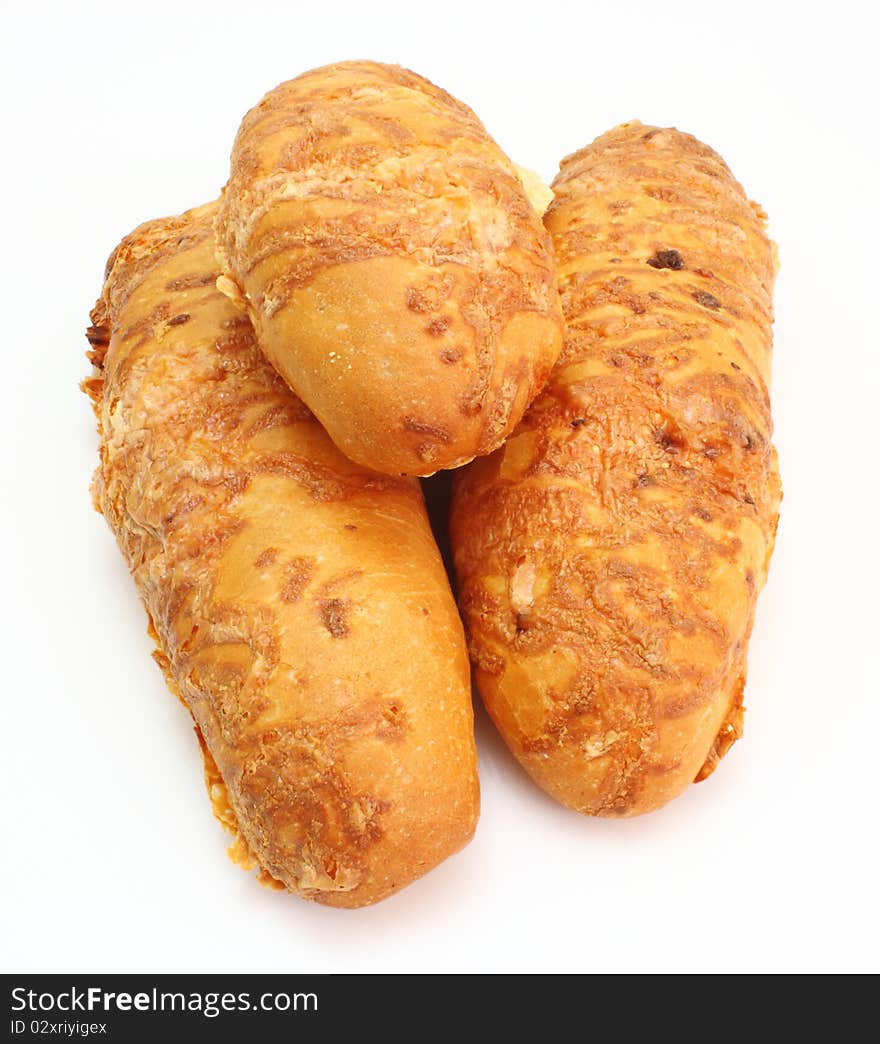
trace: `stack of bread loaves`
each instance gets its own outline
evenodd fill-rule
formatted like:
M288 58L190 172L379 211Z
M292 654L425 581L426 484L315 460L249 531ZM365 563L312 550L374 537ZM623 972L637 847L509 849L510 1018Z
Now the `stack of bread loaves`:
M117 536L148 612L157 660L196 723L213 810L234 835L232 857L267 883L331 905L354 908L389 896L462 847L475 830L479 801L466 636L428 522L418 477L455 467L450 532L461 609L479 691L506 742L538 784L566 805L592 815L631 815L657 808L711 771L741 731L746 647L773 543L780 495L768 402L774 257L763 219L716 153L687 135L630 122L564 160L550 193L510 162L466 105L409 71L366 61L317 69L276 88L246 115L233 148L230 178L218 202L137 227L111 255L89 333L93 373L86 381L102 439L93 497Z

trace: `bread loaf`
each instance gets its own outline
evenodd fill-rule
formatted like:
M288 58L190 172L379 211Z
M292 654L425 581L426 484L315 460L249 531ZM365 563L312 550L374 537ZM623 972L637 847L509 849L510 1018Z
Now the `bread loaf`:
M454 489L451 537L463 611L480 691L505 740L535 780L559 801L585 813L627 816L655 809L710 772L741 732L747 645L774 541L780 496L769 399L774 250L764 231L765 215L750 202L718 154L686 134L630 122L563 161L545 222L553 238L567 332L565 347L546 388L502 450L465 468Z
M212 226L215 204L173 218L147 223L128 236L112 255L90 334L95 373L86 383L98 416L102 457L94 482L95 500L118 539L148 613L167 681L191 712L204 747L214 808L237 837L233 852L244 865L260 865L263 879L328 905L354 907L378 901L421 875L469 841L479 812L468 661L459 620L416 480L378 475L348 461L257 350L250 323L217 290Z
M372 62L347 62L315 70L275 88L244 118L233 149L231 172L217 220L217 252L225 274L220 288L249 312L264 354L321 421L339 448L351 459L382 472L427 475L494 450L510 432L544 382L562 344L562 328L550 241L515 169L470 109L413 72Z

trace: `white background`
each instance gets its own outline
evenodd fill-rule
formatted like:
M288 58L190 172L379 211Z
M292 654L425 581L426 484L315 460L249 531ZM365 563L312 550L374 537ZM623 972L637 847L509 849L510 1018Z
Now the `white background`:
M876 26L867 25L868 3L478 3L190 3L2 4L2 348L6 361L0 478L4 551L2 717L3 840L0 949L4 971L428 971L878 970L878 750L880 722L878 382L880 365ZM483 813L476 839L464 852L388 902L356 912L330 910L263 889L224 858L225 837L209 811L192 727L150 659L145 617L110 532L90 506L87 486L97 455L92 416L76 382L86 373L84 330L109 250L137 223L212 199L224 181L232 138L242 114L276 83L314 66L355 56L402 62L470 102L509 155L551 178L560 157L630 117L689 130L720 150L751 195L766 206L780 251L773 395L785 496L778 546L751 647L746 736L714 776L659 813L634 821L592 821L553 805L520 771L479 712Z

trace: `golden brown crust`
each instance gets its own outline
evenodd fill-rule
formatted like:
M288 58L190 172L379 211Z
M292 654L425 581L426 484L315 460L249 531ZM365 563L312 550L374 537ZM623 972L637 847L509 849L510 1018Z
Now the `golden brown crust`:
M168 682L191 710L211 760L205 759L215 809L244 839L234 846L240 863L256 858L266 874L308 898L342 907L375 902L411 881L467 843L476 823L478 796L468 665L461 628L415 480L372 474L344 458L306 408L287 390L255 345L250 323L217 291L212 228L215 204L182 215L140 226L114 253L90 333L95 373L85 384L95 403L101 437L101 463L94 482L95 499L117 536L149 614ZM210 773L215 762L225 790Z
M460 464L501 445L545 380L562 344L562 327L550 241L513 167L469 108L405 68L368 62L347 62L315 70L273 89L243 120L232 154L232 170L216 225L218 254L225 275L220 288L248 308L266 356L320 419L338 446L352 459L382 472L425 475Z
M554 241L568 339L546 389L502 451L465 469L454 491L451 542L480 693L509 745L538 783L566 805L593 814L632 815L658 807L710 771L741 732L746 647L773 544L780 494L768 399L774 262L761 211L746 196L718 155L688 135L634 123L621 126L563 162L545 221Z

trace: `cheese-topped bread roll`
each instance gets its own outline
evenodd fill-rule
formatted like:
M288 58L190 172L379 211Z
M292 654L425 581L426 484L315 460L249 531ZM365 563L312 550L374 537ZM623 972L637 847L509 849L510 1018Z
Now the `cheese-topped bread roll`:
M214 807L238 837L235 849L241 861L261 866L264 878L316 901L349 908L378 901L420 876L469 841L479 812L468 664L462 630L416 480L377 475L345 459L302 403L286 387L255 346L250 322L217 291L212 228L215 204L173 218L149 222L128 236L110 258L103 293L93 313L94 376L85 383L95 405L101 437L101 461L94 483L95 500L117 537L149 615L168 683L191 711L204 745Z
M538 783L564 804L594 815L631 815L655 809L710 772L741 732L747 645L776 532L780 494L769 401L774 250L764 231L764 213L747 198L719 156L689 135L630 122L563 161L545 221L553 237L567 334L564 350L547 386L503 450L466 468L454 492L451 541L478 685L490 713L515 754Z
M346 62L315 70L276 87L244 118L233 149L231 171L216 224L218 255L225 275L219 287L247 310L266 356L320 420L341 450L351 459L382 472L427 475L494 450L507 437L545 380L562 344L562 327L550 241L514 167L469 108L412 71L371 62Z

